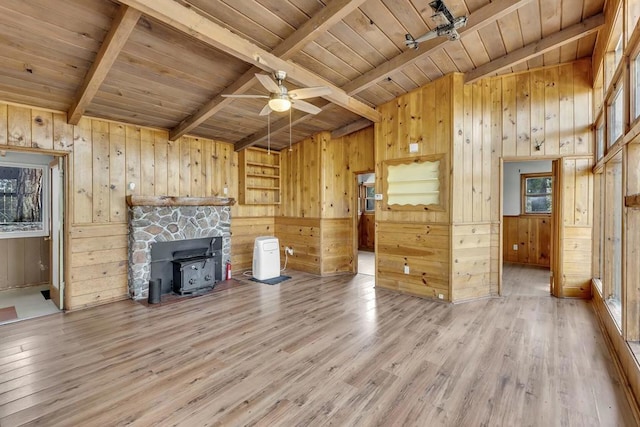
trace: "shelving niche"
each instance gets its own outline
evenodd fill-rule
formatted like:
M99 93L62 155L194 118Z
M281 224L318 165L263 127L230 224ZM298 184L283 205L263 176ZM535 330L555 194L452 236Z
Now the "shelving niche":
M252 147L239 152L239 200L240 204L256 205L280 204L280 153L272 151L270 153L266 150Z
M403 159L390 160L383 162L383 209L390 210L429 210L440 211L444 210L447 203L446 184L446 161L444 153Z

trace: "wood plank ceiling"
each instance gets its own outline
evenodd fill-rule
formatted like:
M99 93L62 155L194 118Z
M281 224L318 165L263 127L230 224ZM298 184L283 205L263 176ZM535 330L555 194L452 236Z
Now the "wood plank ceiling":
M0 100L69 113L69 123L76 123L83 115L167 129L172 139L187 134L234 143L237 150L252 145L267 146L267 117L258 115L266 100L221 98L221 93L267 94L253 74L281 69L288 71L287 88L326 85L334 89L329 96L308 100L323 110L316 116L293 110L291 136L288 113L271 113L271 144L276 150L321 130L332 130L335 134L365 126L378 119L375 107L451 72L464 72L467 81L501 73L516 72L591 56L602 20L603 0L444 0L455 16L468 15L469 20L456 42L440 37L422 43L417 51L404 46L406 32L418 37L435 27L427 0L268 0L246 1L220 0L1 0L0 5Z

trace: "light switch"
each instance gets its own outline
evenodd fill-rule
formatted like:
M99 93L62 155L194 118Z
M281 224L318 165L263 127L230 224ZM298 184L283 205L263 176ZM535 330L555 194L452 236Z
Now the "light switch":
M375 196L375 200L381 201L382 199L383 201L383 195L380 193L376 193Z
M404 274L410 274L410 267L408 265L404 265Z
M513 250L516 251L518 250L518 244L514 244L513 246Z
M416 153L420 150L419 149L418 143L410 143L409 146L409 152L412 153Z

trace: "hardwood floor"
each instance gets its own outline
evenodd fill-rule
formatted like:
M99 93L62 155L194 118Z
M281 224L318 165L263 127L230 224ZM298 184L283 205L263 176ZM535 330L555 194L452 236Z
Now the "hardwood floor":
M239 279L233 288L168 305L149 307L129 300L87 310L0 326L0 426L26 425L186 425L292 425L549 426L629 426L636 425L589 301L555 299L544 293L532 295L529 284L540 271L505 268L505 297L457 305L439 303L373 288L373 277L364 275L324 278L288 271L294 278L274 287Z

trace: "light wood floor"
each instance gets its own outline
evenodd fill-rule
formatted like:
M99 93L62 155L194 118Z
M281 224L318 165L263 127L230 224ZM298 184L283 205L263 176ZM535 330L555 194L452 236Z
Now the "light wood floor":
M131 301L0 326L0 426L24 425L186 425L292 425L549 426L629 426L636 425L588 301L555 299L544 293L531 295L531 285L544 270L505 269L505 297L457 305L429 301L373 288L373 277L364 275L321 278L289 271L294 278L275 287L242 280L234 288L164 306L150 308Z

